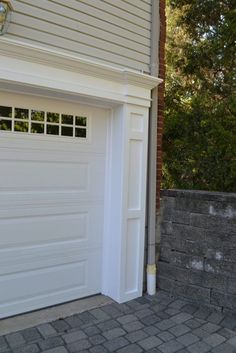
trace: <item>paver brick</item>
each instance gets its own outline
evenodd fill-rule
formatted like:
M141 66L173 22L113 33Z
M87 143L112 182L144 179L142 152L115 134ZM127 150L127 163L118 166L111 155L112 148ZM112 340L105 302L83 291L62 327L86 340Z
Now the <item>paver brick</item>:
M191 315L187 313L182 312L182 313L176 315L172 317L171 316L171 320L179 324L189 320L192 318L192 315Z
M92 353L107 353L108 351L104 346L98 345L96 346L95 346L91 348L90 348L89 352Z
M137 317L135 315L131 314L127 314L127 315L122 316L117 319L117 321L119 321L121 325L122 323L122 325L135 321L137 321Z
M177 325L169 329L169 331L177 337L182 335L190 331L190 328L187 326L183 324L178 324L180 325Z
M231 345L227 343L224 343L212 349L212 353L234 353L236 352L235 347L234 347Z
M162 341L167 342L173 339L174 338L173 334L169 333L171 332L165 331L160 333L159 332L158 336Z
M166 309L165 312L167 314L170 316L172 316L176 315L180 313L180 311L174 308L169 307L169 308Z
M145 325L153 325L159 321L160 321L160 319L157 315L153 314L151 315L140 318L140 321Z
M72 315L74 316L67 317L65 320L69 325L72 328L77 328L83 325L83 321L80 319L79 318L77 315Z
M58 347L48 350L42 352L44 353L68 353L67 349L65 347L61 346L59 347Z
M90 326L83 329L84 333L88 336L93 336L100 333L100 330L97 328L99 327L97 327L93 325L94 326Z
M167 320L163 320L157 323L156 326L158 328L161 330L165 331L166 330L167 330L172 327L176 325L176 322L175 322L170 319L165 319Z
M192 314L194 313L199 309L198 306L197 306L193 304L187 304L182 308L182 312L183 311L187 313Z
M206 321L205 320L197 319L191 319L187 321L186 320L185 324L192 329L198 328L199 327L206 323Z
M205 342L199 341L188 347L189 352L192 353L205 353L210 351L211 347L207 344Z
M99 345L105 342L106 340L102 335L98 334L98 335L91 336L89 339L90 342L94 345Z
M180 300L182 299L177 299L170 303L169 307L177 309L180 309L186 305L186 301Z
M46 350L51 349L60 346L62 346L64 343L61 337L57 336L53 336L51 337L50 337L45 340L39 341L38 343L42 351Z
M232 329L230 330L236 329L236 319L232 317L227 317L221 322L221 326L226 327L224 328Z
M150 308L146 308L146 309L139 310L135 315L140 319L151 315L153 314L153 312Z
M236 347L236 336L234 337L233 337L230 339L229 339L227 343L235 347Z
M19 347L13 348L13 353L38 353L40 351L38 346L35 344L30 344L28 345L24 345Z
M236 336L236 331L231 330L226 328L222 328L222 329L218 331L218 335L219 334L226 338L227 339L229 339L235 336Z
M60 320L57 320L51 323L53 327L54 327L56 331L60 333L61 332L65 332L70 329L70 327L66 321L62 319L58 319Z
M110 316L113 318L116 318L123 315L124 314L113 305L114 304L111 304L107 305L103 307L103 311L104 311Z
M166 342L158 347L159 350L163 353L173 353L177 352L181 349L184 348L182 344L175 340L171 340L171 341Z
M116 338L104 343L105 348L107 348L109 352L114 352L119 349L124 347L125 346L129 344L128 340L123 337L119 337L117 338Z
M38 329L38 330L43 337L48 338L46 337L51 336L57 334L56 330L53 328L51 324L47 323L43 324L42 324L37 327Z
M100 308L96 308L98 309L94 309L89 312L96 318L94 319L96 319L100 321L105 321L111 319L111 317L105 312Z
M93 323L96 320L94 316L92 315L87 311L85 312L84 312L78 315L78 318L85 324Z
M215 347L221 344L226 340L225 337L222 336L216 333L213 334L204 339L204 342L211 346L211 347Z
M108 340L118 337L125 335L127 333L121 328L120 327L107 331L104 333L103 334L107 340Z
M205 319L211 315L212 313L213 312L209 309L204 307L200 307L193 315L195 317L201 319Z
M149 350L158 346L163 343L158 337L154 336L150 336L150 337L144 339L140 341L139 340L139 345L145 350Z
M161 331L161 330L154 326L145 326L147 327L143 328L143 331L149 335L150 336L158 335Z
M161 312L158 312L158 317L161 319L169 319L170 317L170 315L163 311L159 311Z
M11 333L13 334L8 334L6 337L6 339L11 348L12 348L25 344L25 340L21 333Z
M5 352L7 351L9 347L4 337L2 336L0 336L0 353Z
M220 328L221 327L212 323L207 322L209 323L204 324L201 328L209 333L213 333L219 330Z
M116 320L112 319L113 320L109 320L104 322L99 323L97 326L102 332L104 332L117 327L120 327L120 325Z
M206 331L201 328L198 328L194 330L193 329L192 333L202 339L207 338L210 334Z
M159 303L156 303L158 304L152 306L152 311L156 312L154 313L158 313L162 312L168 308L165 307L167 306Z
M90 348L92 346L88 339L83 339L79 340L75 342L68 344L67 347L70 353L71 351L71 353L80 352L82 350L84 350Z
M148 337L148 334L142 330L138 330L127 334L125 337L129 342L134 343L138 342L139 341Z
M25 341L29 343L30 342L32 342L40 339L41 337L40 333L39 332L36 328L29 328L27 329L26 329L22 331L21 332L22 336L24 337Z
M117 353L141 353L144 351L136 344L131 344L127 346L125 346L125 347L118 350Z
M124 325L123 326L124 330L128 332L128 333L131 332L136 331L143 328L145 326L139 321L135 321L128 323Z
M225 317L223 314L217 312L214 312L206 319L210 322L217 325L220 324L221 320L222 322Z
M76 330L76 331L68 333L62 336L63 339L66 343L67 344L77 341L81 339L86 339L87 337L85 333L81 330Z
M187 347L188 346L192 345L192 344L197 342L199 341L199 337L196 337L198 336L191 334L193 333L188 333L182 336L177 338L177 341L181 343L182 344Z

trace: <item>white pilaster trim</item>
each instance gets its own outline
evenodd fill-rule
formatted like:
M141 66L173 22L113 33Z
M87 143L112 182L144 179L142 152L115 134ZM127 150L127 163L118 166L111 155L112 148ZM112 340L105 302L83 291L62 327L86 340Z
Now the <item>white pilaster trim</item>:
M114 109L111 125L111 137L109 149L110 153L109 160L109 177L108 196L106 199L106 211L104 248L103 277L103 293L111 297L119 302L123 302L142 296L143 282L144 254L145 224L146 178L147 160L148 130L148 108L129 104L124 104Z

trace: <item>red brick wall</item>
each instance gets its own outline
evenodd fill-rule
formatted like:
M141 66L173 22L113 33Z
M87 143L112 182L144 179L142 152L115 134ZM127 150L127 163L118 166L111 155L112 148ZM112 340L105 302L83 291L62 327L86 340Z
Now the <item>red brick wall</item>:
M163 132L164 114L164 93L165 87L163 82L158 89L158 115L157 138L157 212L159 211L160 205L160 195L162 176L162 136ZM165 52L166 30L166 25L165 4L165 0L159 0L160 8L160 30L159 53L159 77L165 80Z

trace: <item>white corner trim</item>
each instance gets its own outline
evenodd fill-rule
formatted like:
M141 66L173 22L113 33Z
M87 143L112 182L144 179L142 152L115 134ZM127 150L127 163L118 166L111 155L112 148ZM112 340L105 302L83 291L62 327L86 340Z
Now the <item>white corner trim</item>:
M76 56L44 47L4 38L0 38L0 55L40 64L78 73L90 76L109 80L115 82L142 87L151 90L163 81L156 77L141 73L128 69L123 69L104 64L98 63L94 61L80 58Z

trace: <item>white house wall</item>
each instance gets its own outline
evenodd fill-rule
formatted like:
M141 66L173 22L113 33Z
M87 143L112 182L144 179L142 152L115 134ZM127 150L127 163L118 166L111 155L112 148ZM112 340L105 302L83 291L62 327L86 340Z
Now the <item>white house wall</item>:
M52 0L12 0L14 10L8 32L4 37L22 42L46 47L96 61L120 67L125 67L150 74L151 39L151 18L152 0L114 0Z

